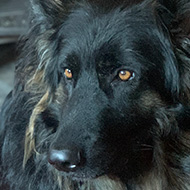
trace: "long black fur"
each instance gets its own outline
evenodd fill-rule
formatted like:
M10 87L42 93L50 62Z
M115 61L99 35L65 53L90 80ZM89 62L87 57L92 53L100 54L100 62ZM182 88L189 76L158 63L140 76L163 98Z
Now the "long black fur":
M30 26L27 34L22 38L21 47L22 51L15 72L15 87L7 97L1 109L0 122L0 185L1 189L18 190L190 190L190 0L54 0L30 0ZM61 150L73 146L81 149L85 162L75 171L66 172L55 169L48 161L48 154L53 149ZM118 77L121 70L131 71L132 75L129 80L123 81ZM63 71L68 68L72 70L73 79L67 79Z

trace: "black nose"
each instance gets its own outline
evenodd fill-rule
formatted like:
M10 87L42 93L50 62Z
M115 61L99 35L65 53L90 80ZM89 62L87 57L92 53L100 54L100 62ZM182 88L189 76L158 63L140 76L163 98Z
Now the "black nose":
M82 156L82 151L76 148L70 148L72 149L57 150L53 149L49 152L49 156L48 160L51 165L52 165L57 169L61 171L68 172L77 170L80 167L84 164L84 158Z

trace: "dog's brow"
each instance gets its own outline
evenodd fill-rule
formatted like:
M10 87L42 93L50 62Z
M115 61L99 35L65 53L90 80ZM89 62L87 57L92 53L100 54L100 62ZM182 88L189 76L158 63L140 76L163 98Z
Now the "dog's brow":
M108 70L112 69L117 68L120 66L119 63L119 58L121 53L120 52L119 47L117 47L117 44L111 45L109 43L105 43L98 51L98 52L96 56L96 64L98 69L101 70L110 69Z
M65 63L71 68L78 68L79 66L79 61L80 63L79 59L76 55L72 53L73 54L69 54L65 59Z

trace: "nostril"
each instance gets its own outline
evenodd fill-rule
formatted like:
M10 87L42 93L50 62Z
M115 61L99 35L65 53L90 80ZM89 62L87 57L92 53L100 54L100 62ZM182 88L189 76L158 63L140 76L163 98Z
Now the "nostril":
M50 164L54 166L58 170L67 172L74 171L80 167L82 166L84 159L82 159L82 156L81 151L75 148L71 148L73 149L56 150L54 150L54 149L49 152L49 156L48 160Z

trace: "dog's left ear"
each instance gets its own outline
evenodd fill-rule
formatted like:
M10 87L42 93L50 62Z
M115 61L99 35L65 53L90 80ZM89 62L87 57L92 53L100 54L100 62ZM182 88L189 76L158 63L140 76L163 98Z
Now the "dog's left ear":
M48 25L54 25L59 24L59 22L63 21L67 14L71 5L75 0L30 0L30 3L32 8L32 12L31 14L33 18L32 20L37 22L41 25L47 26Z
M190 37L190 0L158 0L161 6L159 10L158 8L159 15L161 16L162 21L166 26L170 32L173 43L177 46L181 44L183 40L187 38L188 40Z
M179 97L182 102L186 104L190 104L190 0L158 0L159 5L160 5L157 10L157 12L160 17L160 19L164 28L168 31L173 48L178 62L178 66L180 77L180 86Z

